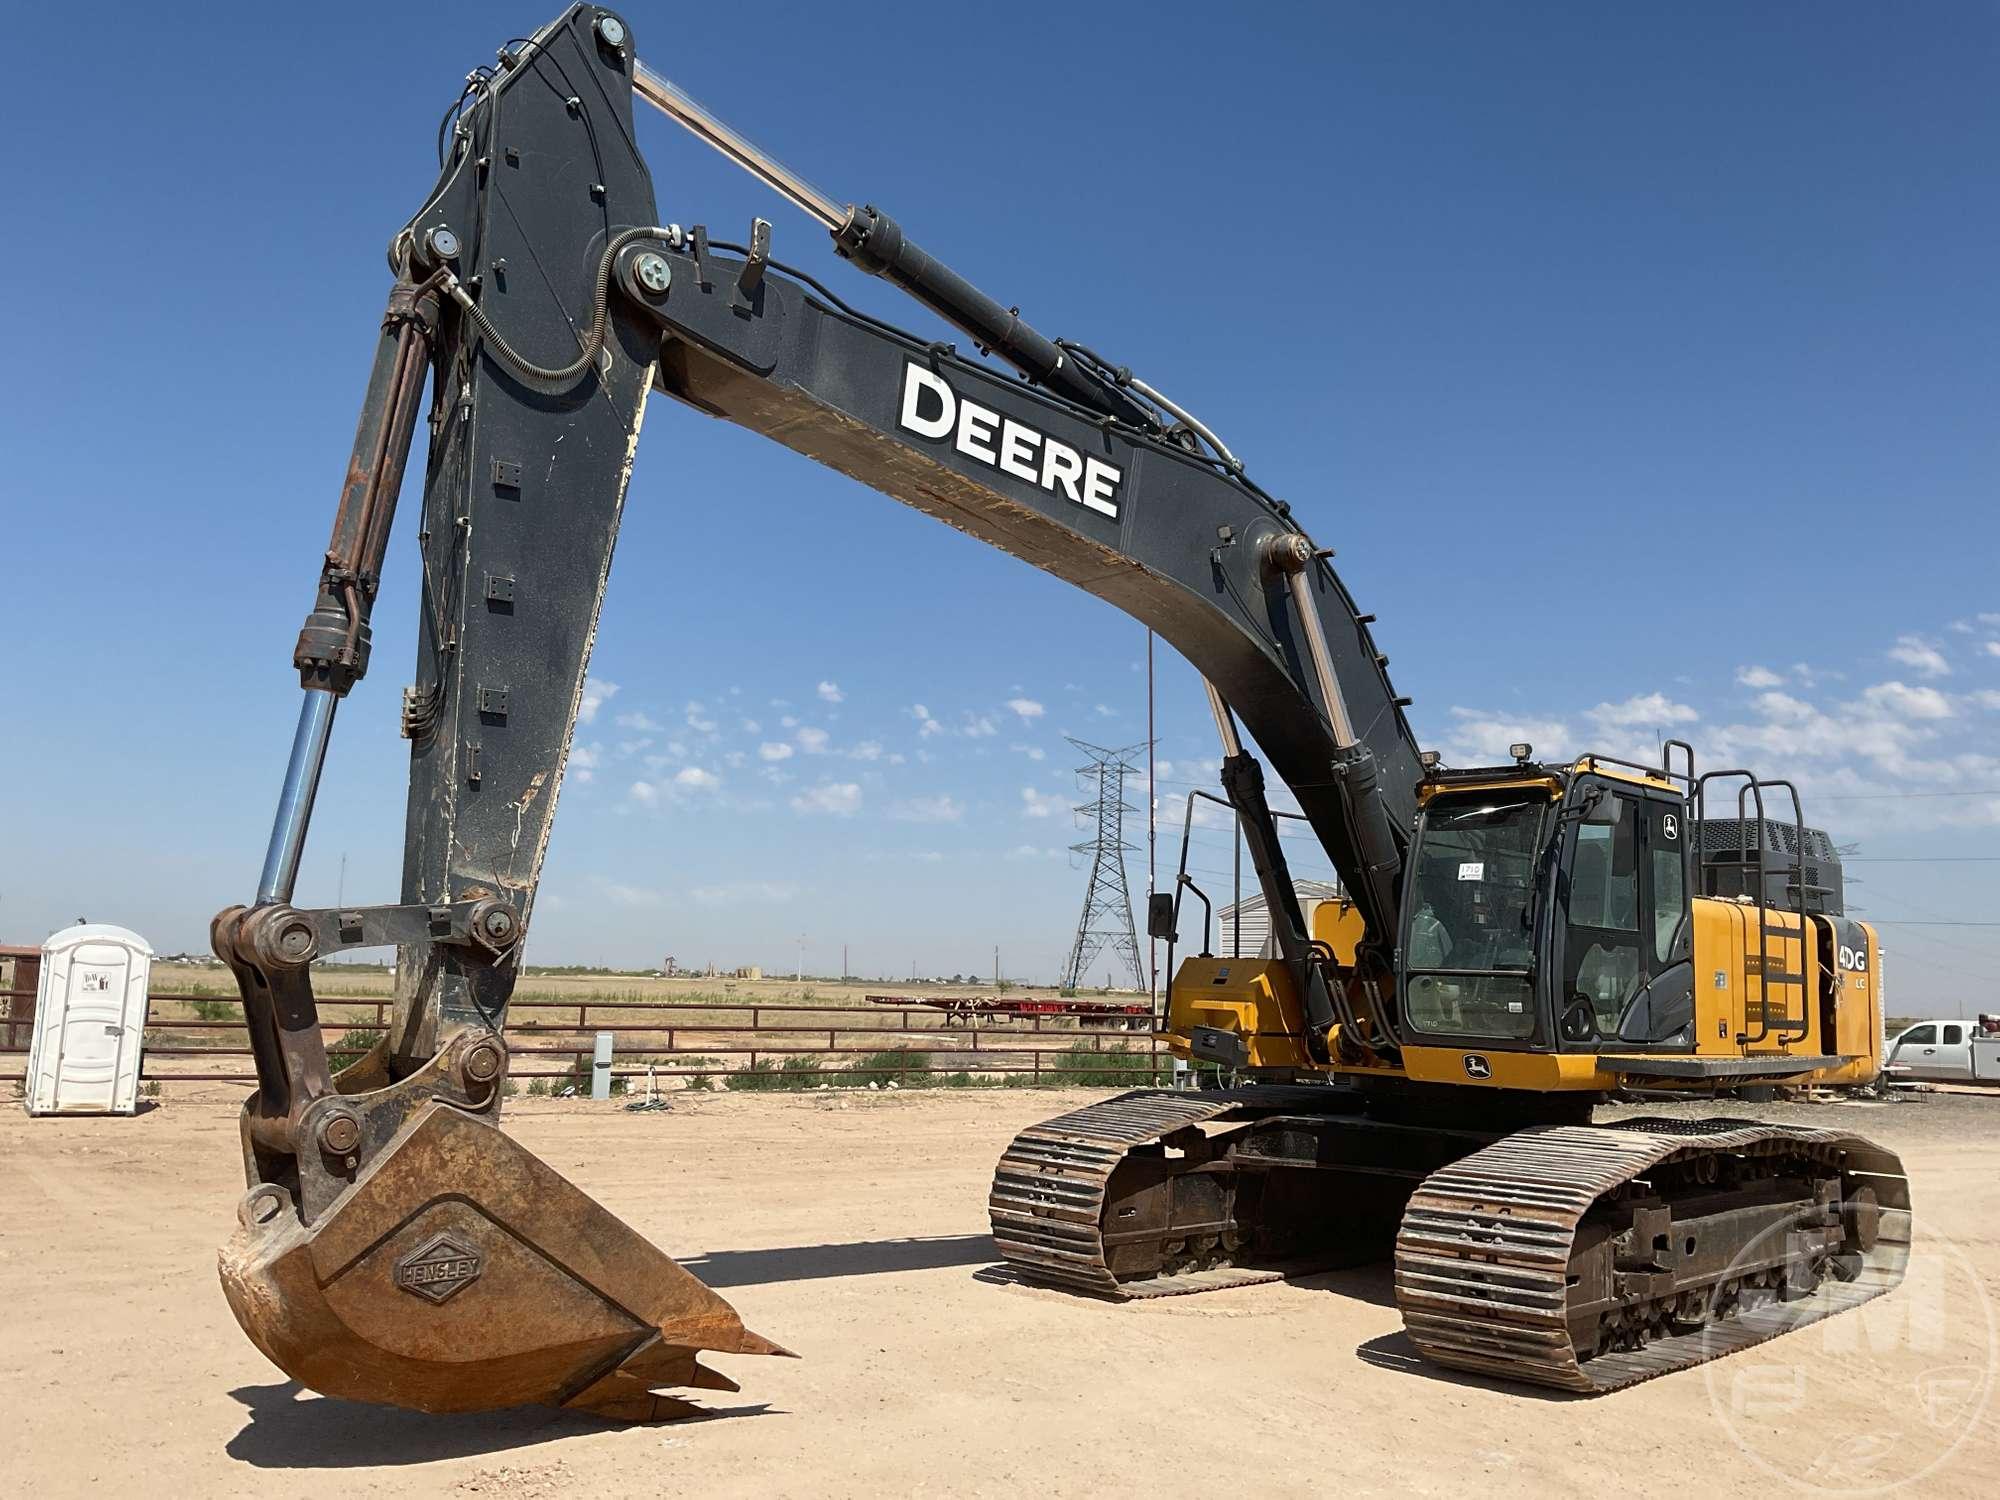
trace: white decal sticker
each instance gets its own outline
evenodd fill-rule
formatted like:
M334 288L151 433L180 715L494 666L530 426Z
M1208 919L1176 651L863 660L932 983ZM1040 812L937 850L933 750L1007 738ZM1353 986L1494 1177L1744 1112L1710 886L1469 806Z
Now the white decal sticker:
M1480 862L1463 862L1459 865L1457 878L1461 881L1479 881L1484 879L1484 861Z
M902 428L926 439L946 440L965 457L1112 519L1118 518L1122 469L961 396L937 374L912 362L906 366L898 421Z
M1677 839L1678 831L1678 824L1676 816L1670 812L1662 816L1661 827L1663 838L1667 841L1673 841Z

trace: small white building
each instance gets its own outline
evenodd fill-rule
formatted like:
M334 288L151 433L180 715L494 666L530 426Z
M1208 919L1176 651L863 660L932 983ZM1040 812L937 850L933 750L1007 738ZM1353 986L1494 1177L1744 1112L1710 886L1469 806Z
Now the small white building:
M28 1064L26 1107L30 1114L136 1114L152 950L135 932L105 924L83 924L59 931L44 943Z
M1218 910L1214 949L1218 957L1277 958L1265 897L1260 892L1246 896L1241 902L1223 906ZM1335 883L1311 880L1296 880L1294 889L1309 931L1314 911L1321 903L1341 899L1340 887ZM1240 908L1241 915L1239 947L1236 917ZM1189 908L1183 903L1184 917Z

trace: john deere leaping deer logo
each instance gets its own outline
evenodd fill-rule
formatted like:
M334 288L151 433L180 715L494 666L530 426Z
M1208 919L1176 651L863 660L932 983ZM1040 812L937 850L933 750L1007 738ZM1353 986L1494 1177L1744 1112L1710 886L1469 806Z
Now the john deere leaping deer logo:
M1464 1071L1468 1077L1475 1080L1486 1080L1492 1077L1492 1068L1489 1060L1486 1056L1476 1053L1463 1054L1462 1060Z
M478 1252L450 1234L438 1234L397 1262L395 1277L398 1287L435 1303L443 1303L476 1280L482 1272L482 1259Z

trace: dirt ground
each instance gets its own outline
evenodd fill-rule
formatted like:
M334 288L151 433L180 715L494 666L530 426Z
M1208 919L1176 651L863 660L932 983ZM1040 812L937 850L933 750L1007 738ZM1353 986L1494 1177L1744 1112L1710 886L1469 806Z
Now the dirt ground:
M1109 1305L997 1281L983 1206L990 1167L1014 1130L1092 1096L1043 1092L678 1097L670 1114L573 1101L521 1101L510 1113L518 1138L735 1301L750 1326L802 1353L800 1361L718 1358L745 1390L711 1397L711 1419L629 1429L538 1410L441 1419L319 1398L290 1385L242 1338L221 1298L214 1262L241 1190L232 1091L171 1098L136 1119L36 1120L0 1105L0 1270L10 1301L0 1320L0 1489L19 1494L297 1495L1189 1495L1668 1493L1868 1492L1902 1480L1914 1494L1987 1494L2000 1461L1992 1378L1993 1306L2000 1303L2000 1098L1934 1095L1919 1102L1759 1111L1867 1132L1903 1154L1919 1195L1919 1254L1909 1284L1872 1308L1901 1308L1901 1319L1854 1312L1760 1349L1593 1401L1561 1398L1445 1376L1414 1364L1380 1268L1147 1304Z

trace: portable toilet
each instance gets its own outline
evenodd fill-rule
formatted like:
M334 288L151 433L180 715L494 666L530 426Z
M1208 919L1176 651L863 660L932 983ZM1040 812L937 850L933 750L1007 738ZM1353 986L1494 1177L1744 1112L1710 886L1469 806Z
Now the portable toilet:
M29 1114L134 1114L136 1109L152 950L137 934L113 925L83 924L54 933L43 946L34 1027L29 1053L26 1106Z

